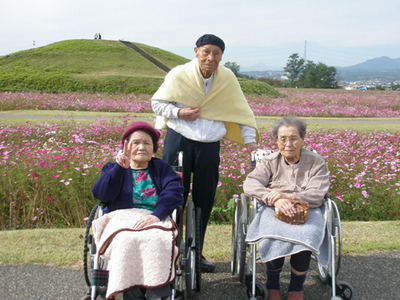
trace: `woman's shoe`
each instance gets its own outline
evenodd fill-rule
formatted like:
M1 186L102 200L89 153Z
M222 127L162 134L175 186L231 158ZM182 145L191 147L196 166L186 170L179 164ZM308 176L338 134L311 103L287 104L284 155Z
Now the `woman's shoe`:
M304 298L304 292L302 291L292 291L288 292L287 296L287 300L303 300Z
M281 300L281 295L280 290L275 290L269 289L267 290L268 292L268 298L266 299L271 300Z

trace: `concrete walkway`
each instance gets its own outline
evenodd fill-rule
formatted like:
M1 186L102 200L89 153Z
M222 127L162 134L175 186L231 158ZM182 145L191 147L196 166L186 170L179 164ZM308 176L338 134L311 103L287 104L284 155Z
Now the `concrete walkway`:
M0 264L0 298L6 300L36 300L80 299L86 295L88 289L85 283L82 270L70 269L34 264L14 265ZM350 283L354 289L354 300L392 300L399 299L400 291L400 250L387 252L373 252L363 255L343 255L342 260L342 265L337 279ZM230 263L216 263L216 273L202 274L202 290L194 296L194 300L243 300L247 299L244 286L230 273ZM315 262L312 263L305 285L305 299L310 300L330 299L330 288L319 281ZM286 290L290 279L289 274L289 266L287 261L281 274L281 285L283 300L286 300ZM265 283L265 265L260 263L257 267L257 277L260 282ZM117 300L123 299L118 295Z

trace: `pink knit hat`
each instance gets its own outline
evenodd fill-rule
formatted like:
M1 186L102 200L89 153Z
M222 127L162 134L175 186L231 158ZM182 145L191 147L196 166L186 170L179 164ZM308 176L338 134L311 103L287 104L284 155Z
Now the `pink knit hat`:
M152 125L146 122L140 121L136 121L129 125L125 130L121 139L123 145L126 138L127 139L133 132L138 130L142 130L148 133L152 138L154 146L154 152L157 152L158 146L158 142L161 135L161 132L153 127Z

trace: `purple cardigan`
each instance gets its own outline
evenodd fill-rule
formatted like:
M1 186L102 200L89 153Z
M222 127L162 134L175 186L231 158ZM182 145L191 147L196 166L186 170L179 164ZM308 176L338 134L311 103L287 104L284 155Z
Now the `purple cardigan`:
M133 192L131 168L126 169L122 167L115 162L109 162L102 168L100 177L95 183L92 188L92 193L95 198L106 204L104 210L104 214L118 209L133 208ZM172 213L177 206L184 203L183 194L184 189L181 185L182 179L177 173L173 171L170 165L158 158L153 157L150 161L148 167L149 173L154 184L159 198L152 215L156 216L161 220Z

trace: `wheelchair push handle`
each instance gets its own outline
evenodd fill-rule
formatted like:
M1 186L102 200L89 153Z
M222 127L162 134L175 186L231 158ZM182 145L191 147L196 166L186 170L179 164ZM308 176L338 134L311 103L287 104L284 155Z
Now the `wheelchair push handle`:
M250 169L253 170L256 168L256 155L257 151L252 151L251 154L251 160Z

